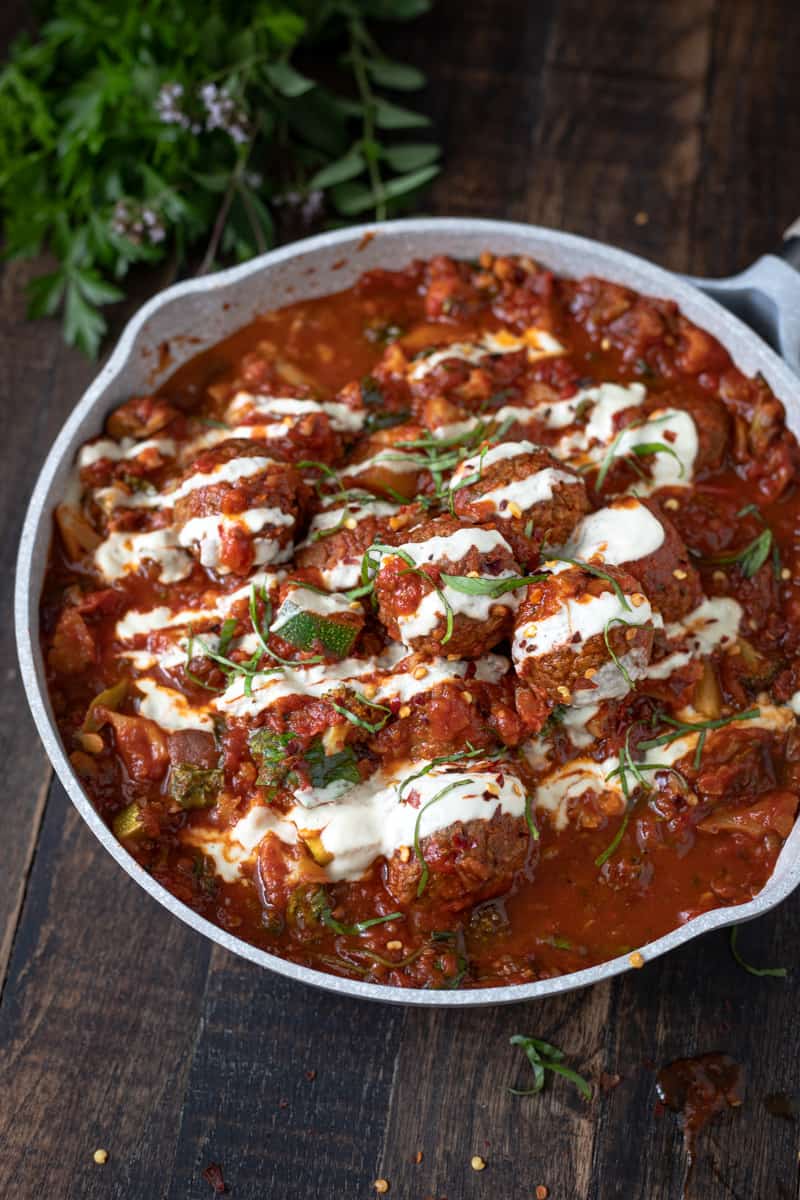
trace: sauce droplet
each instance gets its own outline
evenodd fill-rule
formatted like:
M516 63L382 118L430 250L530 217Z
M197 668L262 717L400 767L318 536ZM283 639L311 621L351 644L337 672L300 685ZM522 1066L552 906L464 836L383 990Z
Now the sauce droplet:
M740 1107L744 1097L744 1080L742 1066L729 1056L721 1053L710 1053L691 1058L679 1059L663 1067L658 1073L656 1083L657 1093L663 1105L678 1114L690 1166L694 1158L698 1134L714 1116L728 1108Z

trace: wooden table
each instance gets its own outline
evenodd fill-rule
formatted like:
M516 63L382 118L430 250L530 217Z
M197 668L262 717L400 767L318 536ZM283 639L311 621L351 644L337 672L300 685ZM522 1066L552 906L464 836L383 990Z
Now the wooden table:
M214 1194L201 1174L211 1161L222 1164L231 1195L240 1200L370 1197L376 1177L389 1179L392 1197L501 1200L533 1197L544 1184L553 1200L679 1198L686 1162L673 1116L655 1114L655 1066L682 1055L724 1049L746 1065L747 1095L744 1107L717 1120L704 1137L689 1194L711 1200L798 1196L798 1128L765 1108L766 1095L799 1087L797 982L752 978L733 963L725 933L716 934L611 983L536 1005L437 1014L348 1001L288 984L216 948L166 914L119 870L76 816L45 760L22 698L8 610L0 631L4 792L0 861L0 962L0 1196L17 1198L201 1199ZM430 211L527 219L611 241L679 270L718 275L738 270L770 247L800 209L800 57L797 0L549 0L463 4L447 0L395 42L431 74L427 104L447 149L446 170L432 192ZM22 286L30 268L10 265L2 277L0 376L5 416L0 451L5 499L0 515L3 578L10 592L20 522L39 462L94 370L62 346L56 324L25 324ZM560 1080L536 1098L514 1098L508 1085L526 1085L526 1065L507 1040L518 1031L550 1039L597 1082L603 1071L622 1080L586 1104ZM800 896L742 933L742 948L757 961L793 964L800 940ZM110 1151L105 1167L92 1163L97 1146ZM480 1174L469 1167L476 1153L488 1163Z

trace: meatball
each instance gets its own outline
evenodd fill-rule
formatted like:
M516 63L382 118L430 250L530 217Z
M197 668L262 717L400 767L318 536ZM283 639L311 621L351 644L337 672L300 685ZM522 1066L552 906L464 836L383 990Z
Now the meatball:
M413 452L413 448L405 444L429 435L420 425L401 425L380 431L362 440L359 444L352 460L342 469L341 478L345 486L362 487L377 493L410 500L417 494L426 474L421 456Z
M345 590L358 586L361 580L361 568L364 553L373 542L390 542L395 538L394 526L401 528L413 519L412 511L378 499L369 492L351 492L346 503L335 501L314 516L309 526L306 539L297 549L294 561L298 568L316 570L321 585L332 590Z
M536 543L561 544L567 539L580 518L590 508L585 487L580 477L543 448L525 440L497 445L468 458L457 467L449 481L453 505L458 516L467 521L500 520L505 536L511 535L522 544L514 549L526 564L535 560ZM526 541L530 544L528 554L524 554Z
M307 497L307 488L294 468L266 457L263 448L244 440L232 439L202 453L189 468L175 490L165 496L165 503L173 503L179 543L197 557L203 566L212 568L220 574L247 574L254 565L287 560L292 551L294 529Z
M604 490L612 493L623 489L633 482L638 490L646 489L652 491L669 487L684 488L690 486L697 475L718 469L724 461L729 439L729 419L723 405L712 397L704 397L701 403L680 395L673 404L667 392L658 395L658 406L637 411L631 409L625 415L625 427L609 448L614 460L605 480ZM637 482L644 475L644 483Z
M580 520L564 550L566 556L583 561L619 567L639 580L653 607L668 622L678 621L698 605L703 598L699 575L690 561L686 546L675 528L653 501L644 501L632 496L624 496Z
M526 795L524 786L507 763L477 763L467 771L458 771L454 766L444 767L412 781L409 787L400 789L399 833L404 841L386 862L386 887L398 903L407 904L421 898L457 911L509 891L516 872L527 866L531 870L538 856L538 842L532 835L526 819Z
M388 550L375 553L379 557L375 588L380 617L390 636L416 651L436 655L442 652L467 658L478 658L508 634L516 604L514 590L500 592L500 580L520 574L509 543L496 528L489 526L463 526L457 518L444 515L413 528L394 553ZM445 583L442 574L461 577L461 586ZM498 586L489 591L494 580Z
M554 572L544 582L530 585L516 619L512 656L519 677L539 696L551 704L581 705L623 696L644 673L650 659L654 635L653 610L636 579L615 566L604 567L602 576L578 566Z

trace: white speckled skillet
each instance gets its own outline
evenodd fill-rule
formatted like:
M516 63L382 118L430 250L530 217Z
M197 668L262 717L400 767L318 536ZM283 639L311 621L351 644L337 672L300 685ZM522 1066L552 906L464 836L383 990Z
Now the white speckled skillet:
M748 376L761 371L785 406L789 425L800 437L800 363L800 277L789 263L798 247L800 228L787 231L786 260L768 254L739 276L724 281L686 281L635 256L588 239L523 224L455 218L406 220L324 234L274 251L231 270L176 285L151 299L128 324L111 358L71 414L47 456L29 505L21 539L16 578L15 613L19 656L25 688L42 741L60 779L86 823L116 861L151 896L200 933L233 952L281 975L343 995L417 1006L460 1007L517 1002L580 988L629 969L627 956L560 977L522 985L463 991L436 991L393 988L340 978L285 961L253 946L215 926L183 905L134 861L95 812L69 762L57 730L46 689L38 635L38 605L51 534L51 512L62 495L77 449L87 438L100 434L106 414L132 394L151 390L169 370L224 337L262 312L299 299L323 295L349 286L364 270L378 266L393 268L440 253L474 259L482 250L531 256L561 274L575 277L592 273L627 285L643 293L675 300L688 318L717 337ZM640 949L647 961L705 932L761 915L785 898L800 882L800 822L783 847L772 877L757 898L747 904L708 912ZM161 377L152 375L160 344L170 342L171 360ZM759 329L760 337L734 311ZM766 345L766 337L784 358Z

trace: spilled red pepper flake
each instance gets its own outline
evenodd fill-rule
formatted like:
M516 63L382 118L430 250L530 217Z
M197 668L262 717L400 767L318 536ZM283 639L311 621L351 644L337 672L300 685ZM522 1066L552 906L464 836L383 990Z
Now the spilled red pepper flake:
M225 1194L227 1190L223 1174L221 1165L216 1163L210 1163L202 1172L202 1176L216 1194Z

